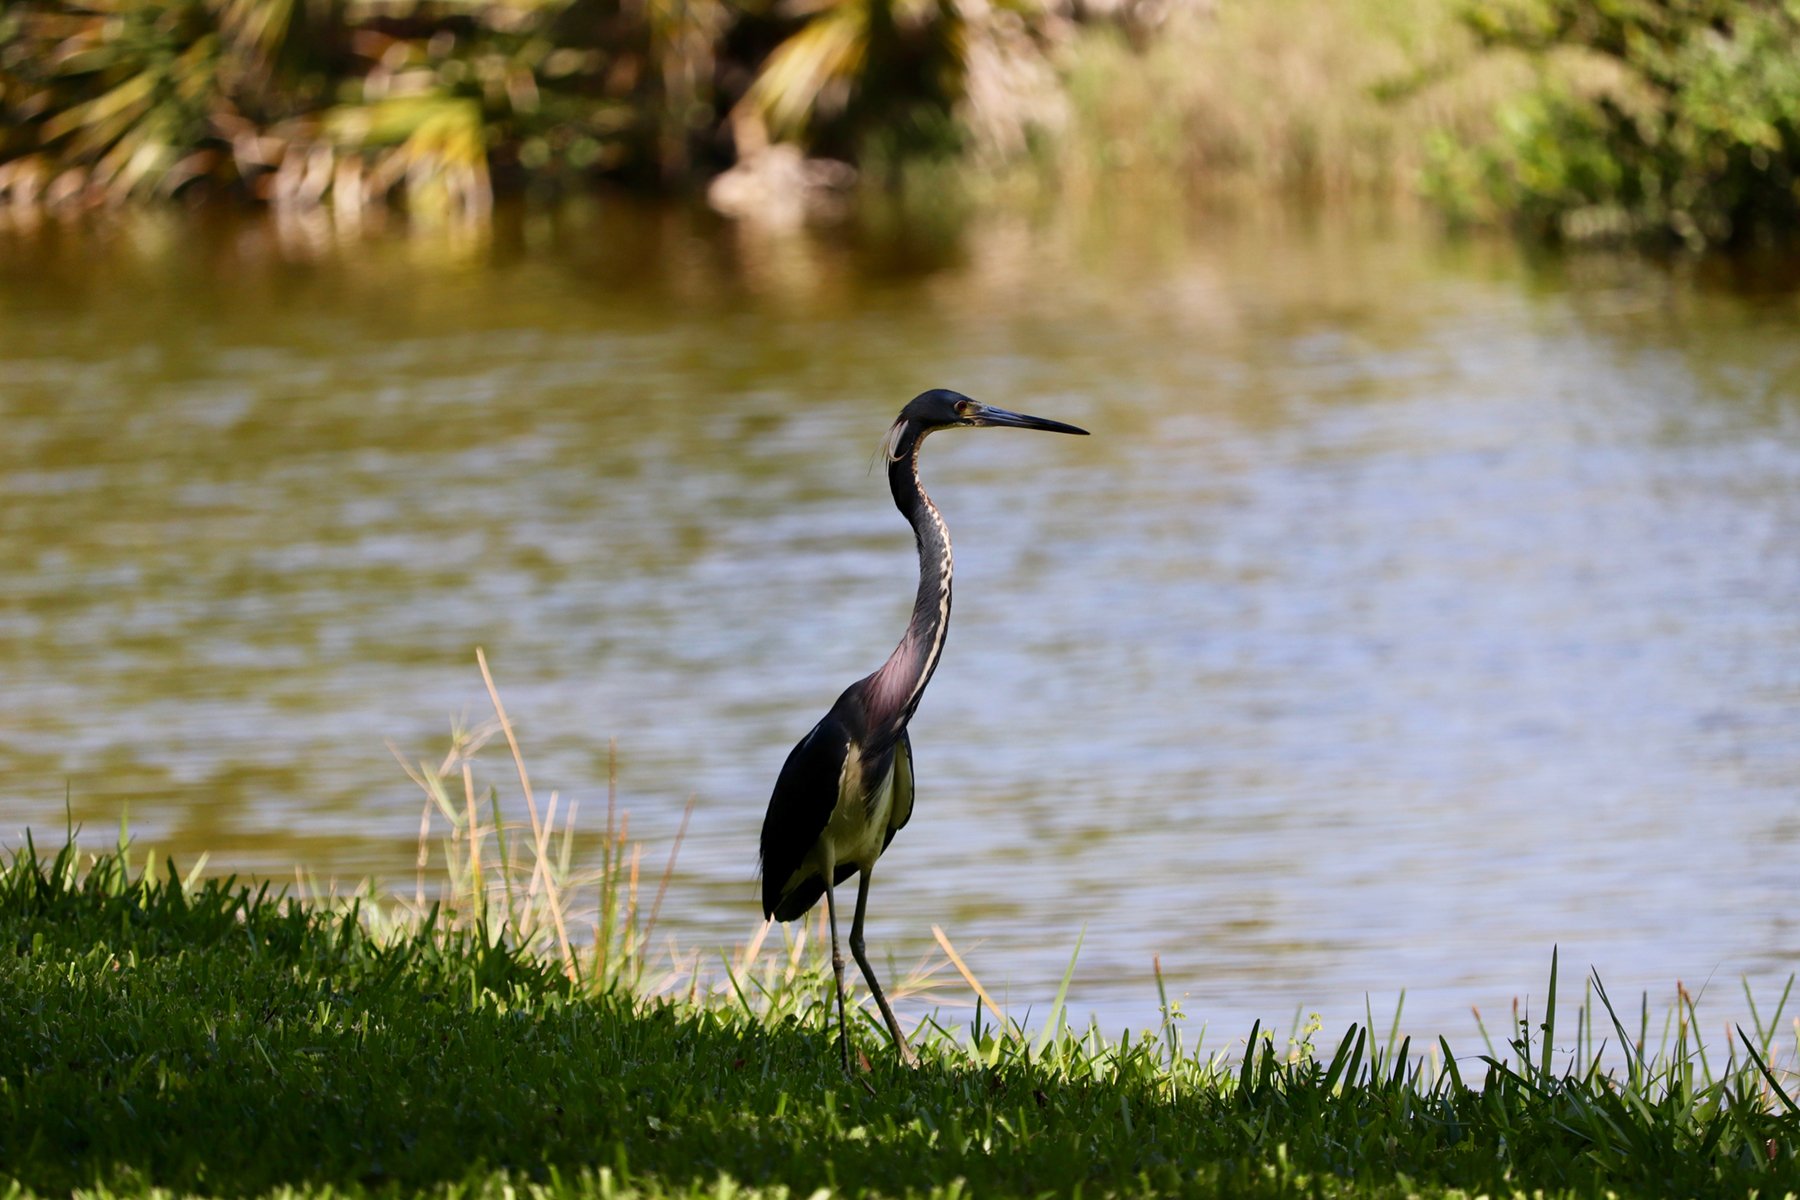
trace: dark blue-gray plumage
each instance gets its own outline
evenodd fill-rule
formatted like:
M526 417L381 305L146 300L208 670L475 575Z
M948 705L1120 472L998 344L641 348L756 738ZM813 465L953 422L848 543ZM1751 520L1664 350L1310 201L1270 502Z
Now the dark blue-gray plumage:
M947 526L920 481L918 456L922 440L934 430L963 427L1010 427L1085 435L1081 428L982 405L956 392L938 388L918 395L903 408L885 440L887 471L894 502L915 530L920 560L920 578L911 619L898 646L879 670L849 686L788 757L776 782L760 836L764 917L787 922L806 914L823 894L827 901L843 1061L849 1069L849 1044L833 888L861 872L849 944L903 1061L911 1065L914 1056L864 954L863 923L873 865L912 814L914 793L911 747L906 728L941 656L951 608L952 554Z

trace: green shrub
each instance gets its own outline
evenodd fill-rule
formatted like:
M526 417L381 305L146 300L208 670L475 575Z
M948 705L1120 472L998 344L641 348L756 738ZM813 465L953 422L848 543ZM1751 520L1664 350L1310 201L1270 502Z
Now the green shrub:
M1437 199L1462 216L1511 220L1550 238L1653 237L1699 246L1741 244L1791 235L1800 225L1800 8L1794 0L1615 0L1601 5L1575 0L1473 0L1463 16L1487 49L1527 54L1540 66L1537 83L1504 109L1496 136L1477 145L1438 140L1429 179Z

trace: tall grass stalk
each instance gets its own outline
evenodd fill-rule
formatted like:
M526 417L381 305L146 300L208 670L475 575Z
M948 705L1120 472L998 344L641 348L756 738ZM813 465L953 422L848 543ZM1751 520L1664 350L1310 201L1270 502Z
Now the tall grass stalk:
M579 801L554 791L540 808L527 761L483 650L476 658L492 707L493 719L471 728L454 727L447 752L439 761L411 761L390 745L403 770L424 795L413 903L397 920L397 928L411 931L427 925L448 933L471 933L554 959L565 978L591 992L648 988L646 953L692 812L690 800L646 916L638 904L642 845L630 841L628 820L618 812L616 766L609 766L608 813L596 867L584 868L577 859ZM508 822L498 786L480 783L480 755L497 734L504 741L528 821L522 826ZM425 878L439 821L448 827L436 856L444 869L440 887L428 888ZM595 897L591 907L575 907L583 893Z

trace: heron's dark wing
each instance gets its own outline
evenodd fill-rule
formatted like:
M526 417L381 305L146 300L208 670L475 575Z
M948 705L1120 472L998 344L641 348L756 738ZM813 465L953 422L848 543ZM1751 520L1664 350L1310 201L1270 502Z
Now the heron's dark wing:
M883 844L884 851L892 841L896 833L907 824L912 815L914 800L914 769L909 734L903 729L896 744L893 769L894 773L892 813Z
M838 800L840 783L850 735L835 713L826 715L791 751L777 780L762 827L760 849L765 916L790 921L810 909L824 891L824 881L815 874L789 888L790 879L825 829Z

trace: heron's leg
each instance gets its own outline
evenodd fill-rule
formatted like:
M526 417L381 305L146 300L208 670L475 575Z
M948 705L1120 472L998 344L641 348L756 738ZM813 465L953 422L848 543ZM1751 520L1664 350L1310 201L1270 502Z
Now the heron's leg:
M860 968L892 1037L904 1065L912 1067L917 1065L917 1061L883 992L865 954L863 931L864 918L872 871L867 865L861 869L857 901L849 941L852 954Z
M844 1070L848 1073L851 1069L844 985L844 963L839 944L834 894L831 878L834 873L834 864L828 864L824 872L825 888L832 946L832 966L835 984L840 1031L840 1045Z

